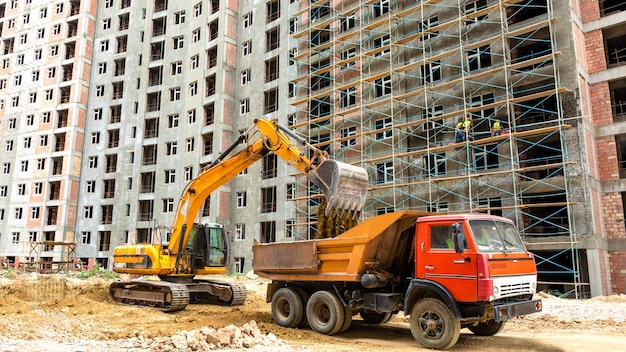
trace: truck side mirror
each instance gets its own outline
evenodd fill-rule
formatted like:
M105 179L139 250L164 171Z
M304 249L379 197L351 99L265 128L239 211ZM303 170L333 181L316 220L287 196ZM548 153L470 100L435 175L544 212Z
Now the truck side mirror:
M453 244L455 252L464 259L465 262L469 262L471 259L468 257L463 257L462 253L464 252L466 240L465 235L463 231L461 222L458 222L452 225L453 235Z
M464 250L464 246L465 238L463 233L461 232L455 232L453 235L453 241L455 252L459 254L462 254Z

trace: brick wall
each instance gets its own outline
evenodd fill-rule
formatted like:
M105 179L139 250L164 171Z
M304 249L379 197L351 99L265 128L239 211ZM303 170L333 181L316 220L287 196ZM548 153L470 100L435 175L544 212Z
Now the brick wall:
M612 294L626 294L626 251L614 251L610 252L610 256L611 268L610 272L611 276L611 284Z
M579 0L578 3L579 10L579 14L578 14L581 18L583 22L586 22L598 19L600 18L600 14L598 0Z

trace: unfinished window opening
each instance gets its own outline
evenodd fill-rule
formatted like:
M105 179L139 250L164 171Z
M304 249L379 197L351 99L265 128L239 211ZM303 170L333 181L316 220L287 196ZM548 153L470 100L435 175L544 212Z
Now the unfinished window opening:
M66 109L62 110L57 111L57 127L60 128L67 127L68 123L68 110Z
M214 122L215 114L215 110L214 103L211 103L204 106L204 125L207 126L212 125Z
M622 11L626 11L626 3L622 0L600 0L599 3L600 8L601 16L605 16L618 12Z
M60 199L61 191L61 182L59 181L49 182L49 200L58 200Z
M108 143L107 147L110 148L115 148L119 146L120 134L119 128L114 130L109 130L108 133Z
M543 81L532 85L515 87L513 94L516 100L513 105L515 113L515 124L517 127L542 123L558 119L558 103L556 98L554 81ZM532 96L539 96L533 99Z
M211 68L216 66L217 64L217 47L213 47L213 48L207 50L207 68Z
M55 146L54 150L55 152L64 151L65 149L66 136L65 132L61 133L58 133L54 135L55 141Z
M144 123L144 139L150 138L154 138L158 137L159 120L156 118L152 118L150 119L146 119Z
M60 157L56 157L52 158L52 175L61 175L63 171L63 158L62 156Z
M105 156L106 162L105 172L108 173L116 172L117 170L117 154L110 154Z
M117 123L121 122L122 106L123 105L115 105L110 107L110 118L109 122L112 123Z
M323 29L312 31L310 36L310 40L311 48L324 44L330 41L331 33L329 25L323 28Z
M549 65L553 65L552 56L552 42L550 37L549 28L546 27L533 32L529 33L527 37L509 39L510 52L511 58L511 63L521 65L515 67L515 72L534 70ZM521 63L528 61L528 66L523 66ZM546 57L542 60L538 58Z
M518 3L512 4L507 7L507 18L509 25L515 24L541 15L547 14L547 0L525 0Z
M264 92L264 114L267 114L278 110L279 99L278 98L278 88L275 88L268 91Z
M155 145L147 145L143 147L142 164L143 165L154 165L156 164L157 156L157 146Z
M141 221L149 221L153 220L153 216L154 200L140 200L139 203L138 212L139 212L138 216L138 220Z
M261 243L267 243L276 242L276 226L275 221L268 221L266 222L262 222L260 223L261 227L261 233L260 235Z
M626 134L619 134L614 136L615 140L617 149L617 153L619 172L620 179L626 178Z
M205 201L203 204L202 212L202 216L210 216L211 201L211 197L209 196Z
M476 202L476 208L478 208L481 213L485 213L497 216L503 216L502 207L502 202L501 197L489 197L485 198L478 198Z
M329 95L318 99L312 99L309 103L310 118L313 119L322 117L330 115L332 112L333 103ZM324 124L328 123L328 121L325 121ZM318 125L321 122L317 122Z
M474 163L473 167L477 170L484 170L488 169L497 168L499 165L497 149L497 144L489 144L487 145L481 145L472 147L474 159Z
M626 64L626 29L622 26L616 26L602 30L603 34L606 56L608 67L614 67Z
M108 251L110 250L111 240L111 231L99 231L98 234L98 251ZM104 259L99 259L104 261L105 268L106 266L106 262L108 259L106 258L102 258Z
M265 61L265 83L275 80L279 78L279 63L278 56Z
M151 243L152 235L152 228L138 228L137 230L136 239L136 243L147 244L147 243Z
M155 172L147 172L145 173L141 173L141 178L140 193L153 193L155 188Z
M322 4L317 4L317 1L311 1L312 5L310 11L310 20L313 24L314 23L330 14L331 7L329 2L326 2Z
M202 135L203 147L202 151L203 155L208 155L212 154L213 150L213 133L211 132Z
M74 57L75 57L75 53L76 51L75 46L76 48L76 43L74 40L73 42L67 43L65 45L65 59L70 59Z
M526 140L521 140L517 143L517 147L519 160L520 175L524 175L524 180L539 180L563 175L563 154L560 141L558 135L547 139L541 139L537 137Z
M164 56L164 48L165 44L162 40L162 42L152 43L151 46L151 56L150 54L151 61L163 60Z
M167 17L160 17L162 18L153 19L152 24L152 37L155 37L160 36L166 34L166 21Z
M115 179L110 179L112 180L104 180L103 182L104 186L103 193L103 198L107 199L114 198L115 196Z
M429 175L441 175L447 173L446 166L446 159L445 154L429 153L429 155L423 156L424 160L423 164L425 167Z
M167 10L168 6L168 0L155 0L154 7L154 12L158 12Z
M261 210L260 208L261 213L269 213L276 212L276 185L271 187L261 189Z
M216 78L215 74L210 76L205 79L205 88L206 92L205 96L207 97L212 96L215 94L216 90Z
M269 52L278 48L280 44L280 38L279 27L274 27L276 28L271 29L266 32L266 52Z
M311 91L316 91L322 89L331 85L332 81L331 77L331 73L332 69L330 65L330 59L325 59L311 64L310 87Z
M209 41L211 41L217 39L219 30L219 22L217 19L209 24L208 30L209 32Z
M263 157L262 170L261 179L265 179L274 178L277 176L277 156L274 154L268 154Z
M278 0L273 0L266 3L266 23L269 23L279 18L280 16L280 1Z
M554 193L530 193L522 195L522 202L525 207L525 212L522 213L523 228L522 232L527 236L545 237L559 235L569 235L569 227L567 203L567 199L564 192L556 192Z
M150 68L149 73L149 78L148 85L151 86L161 85L162 83L163 69L162 65L157 67L154 67Z

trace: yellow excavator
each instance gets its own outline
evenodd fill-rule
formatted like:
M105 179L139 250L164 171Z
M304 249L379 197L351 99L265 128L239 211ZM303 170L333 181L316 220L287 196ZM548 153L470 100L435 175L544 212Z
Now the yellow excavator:
M247 292L244 286L227 279L213 279L197 278L196 275L216 275L225 273L228 263L228 239L222 225L194 223L200 209L211 193L267 154L273 153L308 176L309 180L317 186L326 199L326 211L348 217L357 217L365 206L368 180L366 171L359 167L329 159L326 153L313 146L292 131L272 121L256 119L253 125L246 131L211 164L186 186L178 203L176 215L172 225L170 241L165 244L138 244L115 247L113 255L113 270L118 273L145 276L158 276L160 280L143 280L117 281L111 284L109 290L109 299L123 304L154 307L167 312L182 310L190 303L205 303L231 305L239 305L245 302ZM290 140L292 139L307 147L312 154L309 158Z

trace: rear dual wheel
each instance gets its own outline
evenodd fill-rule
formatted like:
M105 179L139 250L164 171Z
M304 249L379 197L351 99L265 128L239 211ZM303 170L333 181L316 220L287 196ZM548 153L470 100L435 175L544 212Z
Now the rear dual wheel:
M350 310L346 310L337 296L332 291L317 291L311 295L307 303L306 310L307 319L312 329L317 332L328 335L333 335L341 331L344 325L348 328L351 323L351 316L346 321L346 314Z
M300 325L304 316L304 307L302 301L302 299L296 289L288 287L284 287L277 290L274 294L272 298L271 308L272 312L272 318L278 325L286 327L294 328Z

